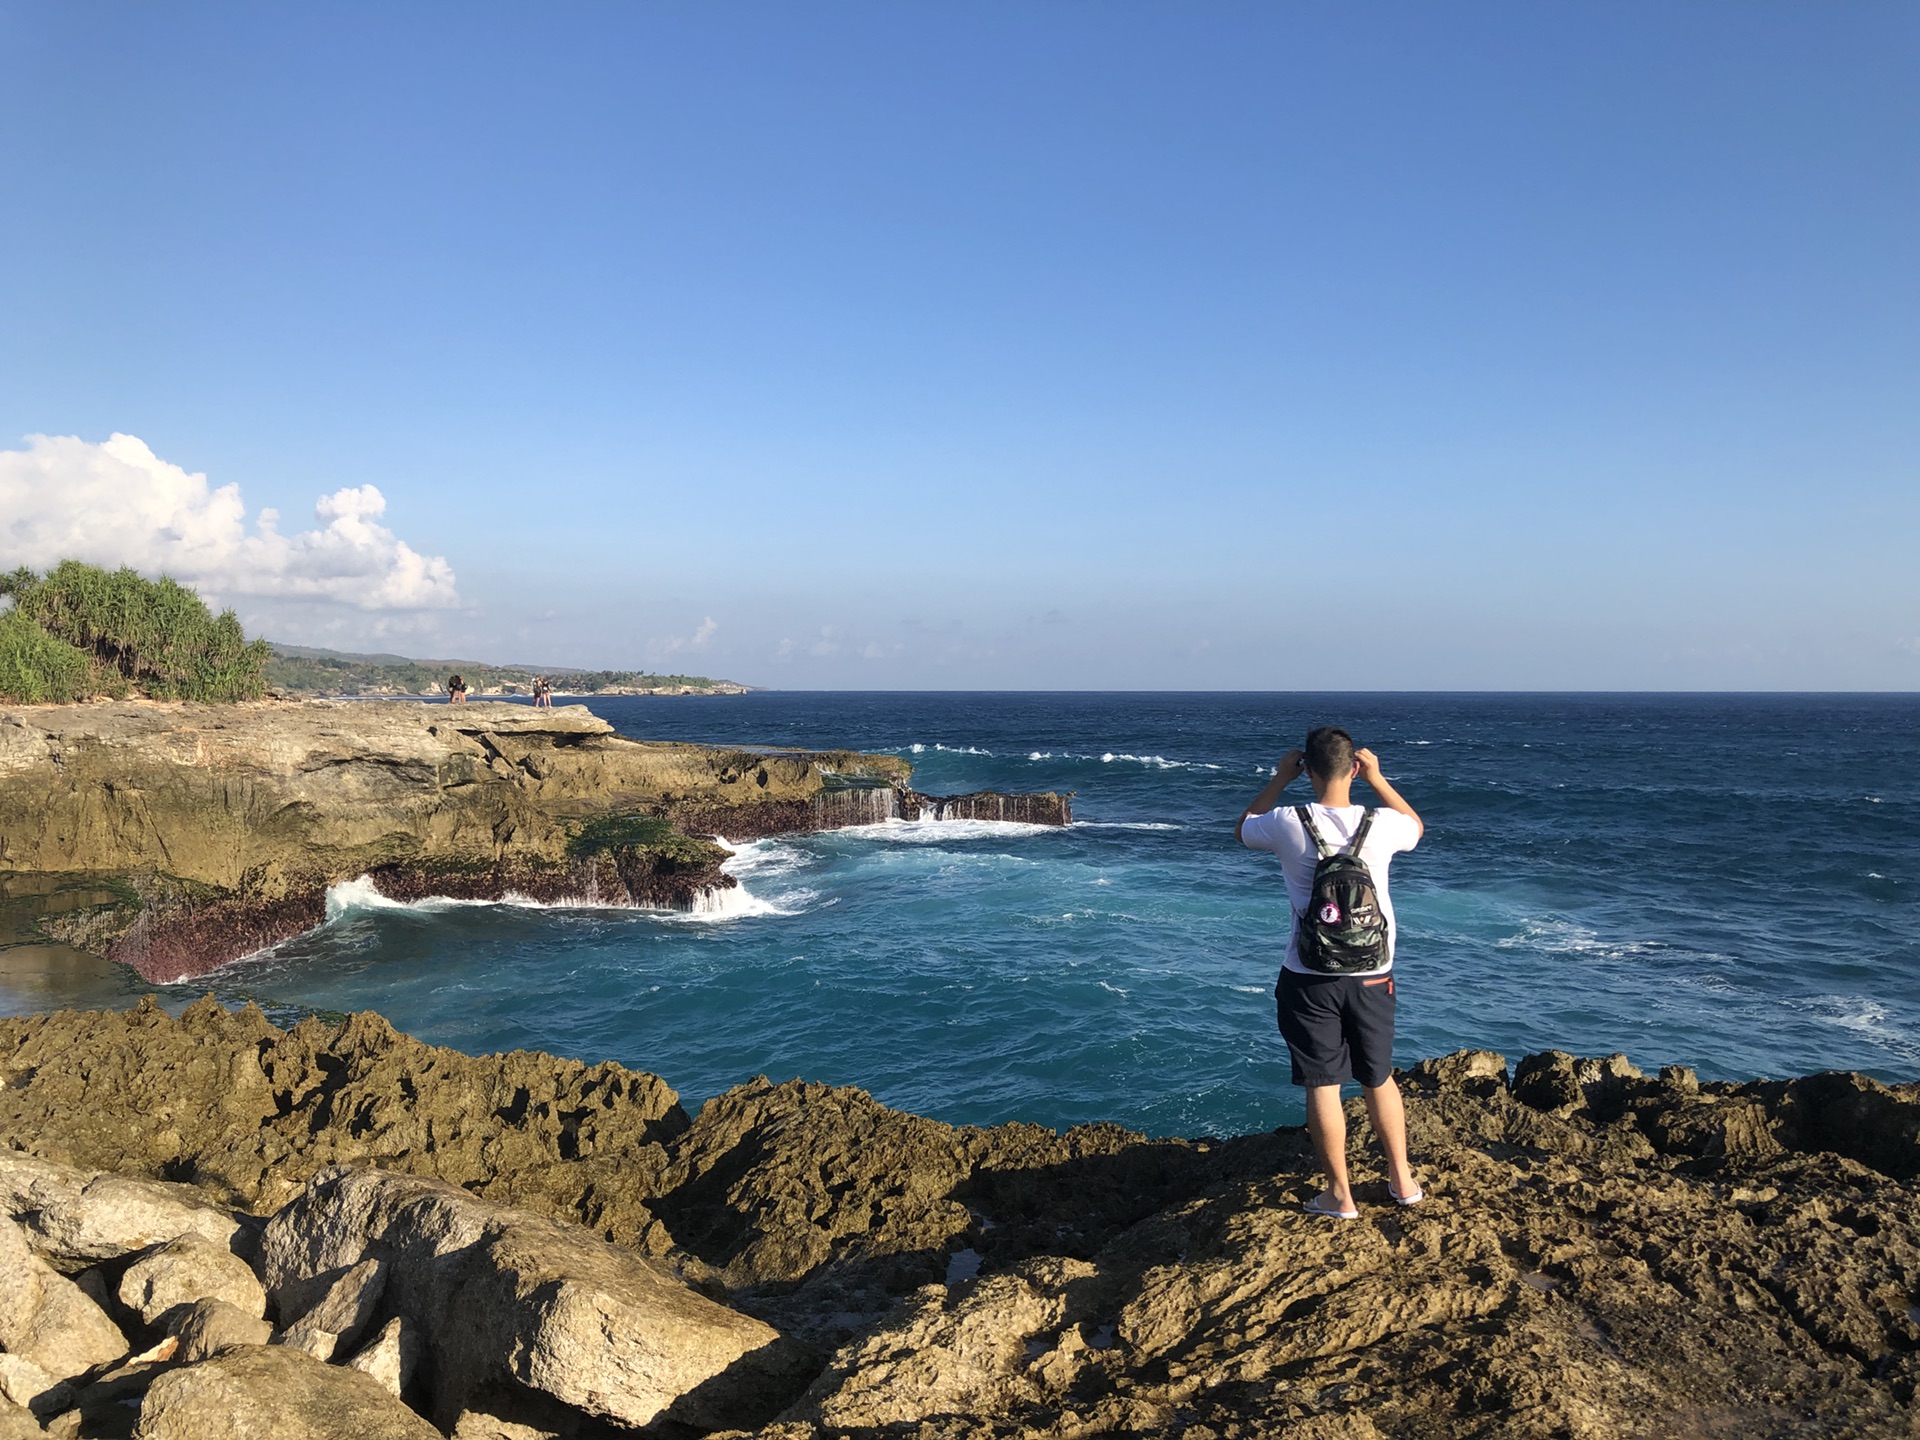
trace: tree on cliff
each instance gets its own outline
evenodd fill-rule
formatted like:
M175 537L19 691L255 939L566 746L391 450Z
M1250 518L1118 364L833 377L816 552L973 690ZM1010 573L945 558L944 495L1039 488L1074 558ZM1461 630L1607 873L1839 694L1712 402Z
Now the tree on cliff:
M63 561L43 577L24 567L0 576L0 596L10 597L14 607L0 618L0 699L31 703L67 702L102 693L119 696L137 692L153 698L222 702L258 698L266 692L265 667L270 653L265 641L249 641L231 609L215 616L194 590L164 576L151 582L127 567L111 572L75 561Z

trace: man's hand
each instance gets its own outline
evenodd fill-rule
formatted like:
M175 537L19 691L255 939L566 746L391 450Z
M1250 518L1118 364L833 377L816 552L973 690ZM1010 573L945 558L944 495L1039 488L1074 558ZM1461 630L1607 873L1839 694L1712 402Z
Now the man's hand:
M1251 816L1269 811L1277 804L1282 791L1304 771L1304 753L1298 749L1288 750L1276 763L1273 775L1243 813L1236 825L1236 837L1244 841L1244 824Z
M1369 748L1358 748L1355 752L1355 761L1360 777L1372 788L1387 807L1404 815L1414 821L1419 834L1424 834L1424 825L1417 813L1398 793L1382 773L1378 758Z

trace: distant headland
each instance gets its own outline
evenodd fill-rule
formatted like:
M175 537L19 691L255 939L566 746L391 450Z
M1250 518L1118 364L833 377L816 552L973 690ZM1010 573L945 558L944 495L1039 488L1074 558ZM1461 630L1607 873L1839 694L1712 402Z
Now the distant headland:
M364 654L269 642L270 655L264 674L271 691L289 697L334 696L404 697L445 694L449 675L462 674L471 694L493 696L530 695L537 677L546 676L557 693L572 695L738 695L753 688L733 681L692 675L528 665L493 665L471 660L414 659L393 654Z
M525 665L498 666L470 660L417 660L393 654L361 654L248 639L231 608L216 615L193 588L163 576L154 581L125 566L113 572L69 558L41 575L26 566L0 574L0 703L52 704L131 699L228 703L276 697L416 697L447 694L452 677L461 676L466 694L491 696L532 695L543 677L552 692L574 695L741 695L753 687L702 676Z

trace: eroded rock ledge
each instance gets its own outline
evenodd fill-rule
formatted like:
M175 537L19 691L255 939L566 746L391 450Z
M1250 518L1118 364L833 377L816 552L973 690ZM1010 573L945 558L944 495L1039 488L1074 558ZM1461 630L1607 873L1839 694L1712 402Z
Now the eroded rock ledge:
M312 701L221 706L135 703L0 709L0 945L21 938L60 939L128 964L150 981L196 976L322 923L328 886L366 874L388 897L525 898L687 908L737 883L720 868L726 852L706 837L745 839L926 814L1069 823L1070 798L1062 795L926 797L908 788L912 768L899 757L840 751L738 750L622 738L584 707Z
M143 1357L104 1356L98 1325L41 1411L71 1434L224 1435L208 1415L283 1413L283 1434L516 1436L751 1434L762 1440L975 1436L1379 1437L1914 1436L1920 1366L1920 1090L1843 1073L1734 1085L1549 1052L1518 1063L1475 1051L1424 1062L1402 1076L1427 1202L1401 1212L1362 1169L1360 1222L1314 1220L1298 1208L1314 1187L1305 1137L1294 1130L1219 1140L1151 1140L1113 1126L956 1128L888 1109L858 1090L753 1081L688 1114L657 1076L526 1053L474 1058L405 1038L373 1014L286 1030L207 1000L176 1021L154 1008L0 1021L0 1206L21 1229L47 1293L85 1297ZM209 1246L243 1258L263 1282L262 1320L237 1275L219 1303L161 1283L186 1263L213 1277Z

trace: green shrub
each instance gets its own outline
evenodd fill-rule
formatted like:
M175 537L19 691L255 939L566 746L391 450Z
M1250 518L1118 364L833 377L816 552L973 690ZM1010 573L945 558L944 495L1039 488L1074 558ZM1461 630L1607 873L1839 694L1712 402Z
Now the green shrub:
M42 577L25 568L0 577L0 593L13 596L16 616L37 626L50 638L91 658L95 689L124 693L130 685L155 698L219 702L258 698L265 693L264 669L270 653L265 641L249 642L231 609L215 616L193 590L166 577L150 582L126 567L114 572L66 560Z
M87 654L49 634L29 618L14 610L0 615L0 700L18 703L71 703L89 697L94 691L92 662Z

